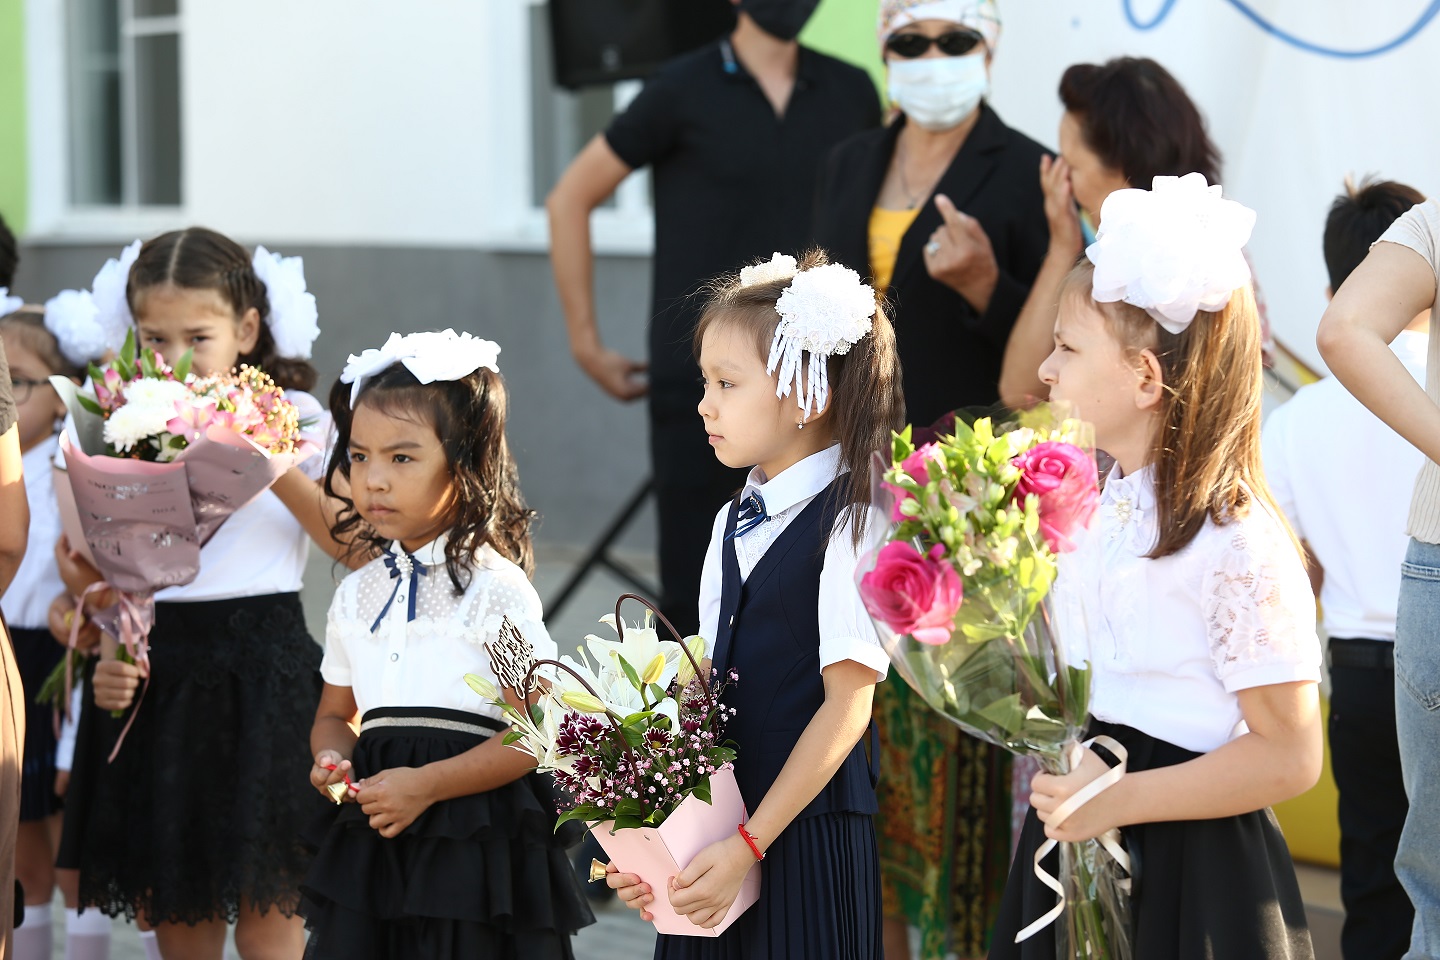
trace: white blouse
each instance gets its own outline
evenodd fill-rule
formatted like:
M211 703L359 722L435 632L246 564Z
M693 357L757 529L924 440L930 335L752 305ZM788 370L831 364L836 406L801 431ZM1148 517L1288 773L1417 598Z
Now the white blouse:
M311 541L297 519L272 491L267 491L233 514L201 549L201 568L192 583L168 588L155 593L157 602L193 602L297 592L301 589ZM297 405L302 422L302 437L317 445L319 451L300 464L300 469L315 481L323 476L330 450L331 417L315 397L300 391L285 391L286 398Z
M501 710L482 701L462 680L469 672L497 682L483 643L495 641L504 616L531 642L537 659L555 659L557 650L543 623L540 599L522 569L486 544L479 551L468 588L458 597L446 568L443 535L412 555L424 568L414 598L415 620L409 620L411 577L393 575L382 556L347 576L340 584L329 609L322 674L328 684L351 687L361 713L377 707L441 707L501 718Z
M1112 476L1106 483L1096 532L1076 552L1062 557L1061 577L1084 585L1089 655L1093 668L1092 713L1101 720L1127 725L1191 751L1209 752L1246 731L1236 693L1247 688L1298 681L1319 681L1321 658L1313 597L1301 558L1281 522L1257 502L1246 517L1219 526L1209 519L1190 544L1178 553L1157 560L1145 557L1158 538L1152 471L1148 468L1126 477Z
M60 577L54 551L62 532L58 508L55 497L52 461L58 448L58 435L42 441L22 455L22 466L30 517L26 553L9 588L5 590L0 606L11 626L19 628L43 628L47 627L49 604L59 595L67 591Z
M884 513L870 506L864 538L858 550L853 544L849 522L855 507L847 507L837 515L825 552L819 587L818 601L820 669L849 659L875 669L877 680L885 680L890 662L856 588L854 575L861 558L880 544L889 529ZM768 519L734 540L741 581L745 580L772 544L805 507L835 479L842 466L838 444L805 458L768 481L758 465L751 470L741 498L757 492L765 503ZM707 656L712 654L717 633L721 600L724 536L731 504L727 503L717 514L703 568L699 596L700 634L707 639Z

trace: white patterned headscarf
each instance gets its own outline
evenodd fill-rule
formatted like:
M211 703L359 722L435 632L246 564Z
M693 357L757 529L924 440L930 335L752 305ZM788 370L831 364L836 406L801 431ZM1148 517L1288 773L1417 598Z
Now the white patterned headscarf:
M988 53L994 54L1001 30L1001 23L996 0L881 0L878 29L879 40L882 45L889 36L899 29L917 21L932 19L955 22L975 31L984 39Z

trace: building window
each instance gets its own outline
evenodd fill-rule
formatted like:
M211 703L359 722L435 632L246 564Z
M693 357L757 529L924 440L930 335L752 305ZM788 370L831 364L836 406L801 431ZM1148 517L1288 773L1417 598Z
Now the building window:
M554 77L548 9L543 3L534 3L529 10L531 182L530 201L533 207L542 207L547 195L576 154L597 134L605 130L614 116L621 111L640 90L642 81L624 81L610 85L588 87L572 92L556 86ZM621 215L648 215L650 210L649 171L639 171L627 179L602 206Z
M181 204L180 0L68 0L71 202L76 206L175 206Z

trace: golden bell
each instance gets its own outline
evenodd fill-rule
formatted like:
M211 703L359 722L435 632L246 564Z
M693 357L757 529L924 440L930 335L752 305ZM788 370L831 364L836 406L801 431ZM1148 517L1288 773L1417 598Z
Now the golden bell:
M598 860L592 858L589 871L589 882L595 882L604 881L607 875L608 869L608 865Z
M349 785L343 781L335 783L328 784L325 789L333 801L337 804L343 803L349 790Z

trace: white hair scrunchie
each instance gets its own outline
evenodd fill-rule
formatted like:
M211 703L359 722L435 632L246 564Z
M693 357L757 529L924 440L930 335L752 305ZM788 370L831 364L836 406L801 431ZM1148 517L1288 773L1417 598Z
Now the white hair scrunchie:
M1102 204L1101 223L1096 241L1087 248L1086 255L1095 267L1091 294L1097 302L1125 302L1144 309L1164 329L1176 335L1188 327L1199 311L1218 311L1228 303L1234 291L1251 281L1251 272L1243 253L1257 217L1254 211L1233 200L1222 199L1222 187L1209 184L1201 173L1191 173L1182 177L1156 176L1151 190L1129 188L1112 192Z
M267 250L264 246L257 246L252 259L252 266L257 276L265 286L270 308L268 323L278 354L286 358L307 360L311 358L313 345L320 333L318 322L318 309L314 295L308 292L303 270L303 260L300 256L285 257Z
M825 408L829 394L827 358L844 354L872 330L876 301L874 289L862 282L857 272L838 264L828 264L795 273L774 307L780 318L766 362L766 374L777 373L776 397L788 397L793 390L806 419ZM783 256L777 253L770 262L750 269L768 270L776 276L766 275L765 279L783 279Z
M111 340L111 334L100 321L100 312L89 290L62 290L44 303L44 326L54 336L65 359L77 367L84 368L98 360L115 347Z
M93 302L97 310L97 321L102 327L108 348L118 350L123 344L125 337L135 324L128 302L127 293L129 275L143 243L137 238L123 250L118 258L109 258L94 278L91 285Z
M483 367L498 373L498 358L501 348L494 341L478 338L468 333L457 334L452 328L437 332L423 332L405 335L393 332L382 347L368 349L357 355L351 355L340 377L341 382L351 384L350 403L353 409L366 381L397 363L401 363L423 384L439 381L452 381L461 379Z

